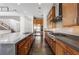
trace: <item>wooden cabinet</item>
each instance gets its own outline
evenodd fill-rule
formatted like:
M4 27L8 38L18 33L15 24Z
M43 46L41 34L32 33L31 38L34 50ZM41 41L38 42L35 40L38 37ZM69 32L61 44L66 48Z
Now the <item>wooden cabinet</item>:
M72 55L79 55L79 51L76 50L65 44L66 45L65 50L67 54Z
M55 6L53 6L49 12L47 19L48 17L47 21L48 27L49 28L51 29L56 27L56 24L52 21L55 16Z
M55 41L48 36L46 32L45 35L45 39L46 41L50 47L53 53L54 51L54 54L59 55L79 55L79 52L78 51L74 49L70 46L57 39L55 39Z
M52 50L52 53L55 53L55 48L56 44L55 46L55 41L49 37L47 36L49 35L45 34L45 39L48 44Z
M59 41L57 39L56 41L56 45L55 43L56 47L56 51L55 54L58 55L63 55L64 53L64 49L65 45Z
M62 55L64 53L64 49L63 48L60 44L56 43L56 50L55 54L58 55Z
M69 26L78 25L79 23L79 19L78 21L79 17L79 10L78 12L79 8L79 4L75 3L63 3L62 6L62 13L63 19L62 17L63 21L63 26Z
M29 36L25 38L16 44L16 54L19 55L24 55L28 54L29 51L31 47L33 41L33 37L34 36L30 35Z
M79 55L79 52L76 50L72 48L68 45L59 40L56 40L56 55Z

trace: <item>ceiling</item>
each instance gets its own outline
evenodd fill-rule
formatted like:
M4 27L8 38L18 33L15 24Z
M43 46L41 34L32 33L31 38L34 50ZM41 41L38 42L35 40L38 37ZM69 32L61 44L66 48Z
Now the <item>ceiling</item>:
M11 9L9 10L15 9L16 11L17 12L22 14L26 16L31 16L40 17L47 16L48 13L50 9L53 5L53 3L40 3L42 4L34 3L0 3L0 7L4 6L2 7L6 6L7 8L7 6Z

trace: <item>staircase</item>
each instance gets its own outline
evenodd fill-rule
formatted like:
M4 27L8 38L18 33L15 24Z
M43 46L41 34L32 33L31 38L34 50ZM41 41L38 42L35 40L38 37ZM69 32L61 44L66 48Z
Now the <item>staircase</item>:
M0 27L4 28L6 30L11 30L11 32L15 32L14 29L13 29L8 25L1 21L0 22Z

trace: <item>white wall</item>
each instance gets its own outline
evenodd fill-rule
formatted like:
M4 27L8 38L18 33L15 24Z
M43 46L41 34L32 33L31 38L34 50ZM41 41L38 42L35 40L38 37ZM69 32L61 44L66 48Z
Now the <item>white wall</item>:
M55 10L56 16L59 16L59 4L57 3L53 6L55 6Z
M27 16L21 16L20 19L20 33L32 32L33 27L32 18Z
M47 16L44 15L43 18L43 28L46 29L47 29L47 25L48 27L47 22Z
M11 28L18 32L20 31L20 22L13 19L10 19L9 22Z
M32 18L30 17L25 16L25 32L32 32L33 27Z
M9 27L18 32L20 31L20 26L19 21L18 21L15 19L2 19L1 17L0 21L1 21L9 26L11 26Z
M11 33L11 30L0 30L0 36L2 34Z
M34 19L30 16L29 18L29 16L25 16L16 12L0 12L0 16L19 16L19 23L14 22L16 21L11 20L9 20L13 18L7 19L5 19L6 23L7 24L11 26L9 27L11 27L17 31L20 31L22 33L29 32L33 32L33 23L32 19Z

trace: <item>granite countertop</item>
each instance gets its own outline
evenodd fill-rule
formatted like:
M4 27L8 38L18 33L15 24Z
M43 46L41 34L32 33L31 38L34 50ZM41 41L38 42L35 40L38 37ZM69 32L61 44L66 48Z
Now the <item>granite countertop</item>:
M48 36L53 39L55 40L59 40L66 44L72 48L78 51L79 51L79 37L77 36L71 36L73 35L68 36L67 34L63 35L62 34L56 35L58 34L52 34L52 35L48 33ZM67 36L66 37L66 35L67 35Z
M26 37L30 35L31 33L26 34L14 33L10 33L6 34L0 35L0 44L14 44Z

